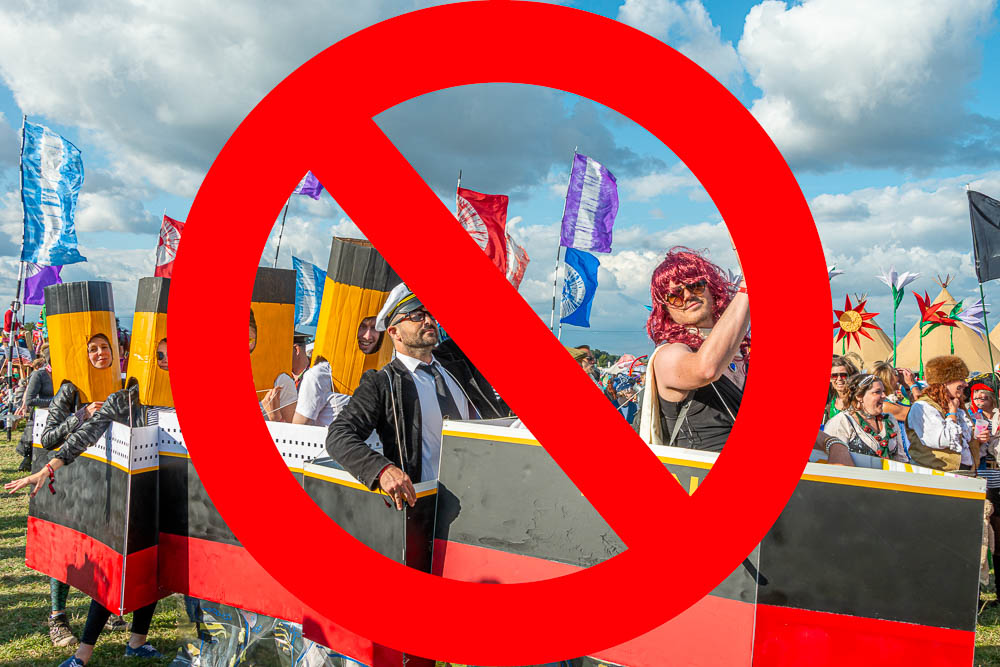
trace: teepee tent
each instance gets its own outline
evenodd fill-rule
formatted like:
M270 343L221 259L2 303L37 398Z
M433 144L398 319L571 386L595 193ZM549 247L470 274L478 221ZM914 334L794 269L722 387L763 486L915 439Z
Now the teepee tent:
M893 348L891 340L881 328L868 328L864 330L872 339L865 338L863 335L859 336L859 343L855 343L850 336L845 336L841 341L837 342L837 331L834 332L833 354L838 355L855 352L863 359L865 368L870 370L873 364L879 361L891 361ZM877 324L873 318L870 322Z
M1000 323L998 323L992 330L989 335L989 338L991 342L996 348L1000 349ZM1000 364L1000 359L994 359L995 364Z
M954 344L954 354L962 359L972 372L990 370L990 352L987 345L991 347L994 360L1000 363L1000 349L965 325L960 323L957 327L939 326L923 338L922 358L924 363L933 357L951 354L952 339ZM920 324L918 321L897 346L897 366L916 370L920 368ZM944 303L938 309L947 313L957 302L947 289L947 281L943 281L940 293L932 299L931 303Z

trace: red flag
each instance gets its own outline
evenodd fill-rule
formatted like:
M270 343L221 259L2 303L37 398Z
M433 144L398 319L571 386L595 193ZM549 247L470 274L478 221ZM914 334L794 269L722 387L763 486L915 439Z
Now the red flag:
M457 192L457 218L464 228L494 263L500 271L506 275L508 266L506 235L506 223L508 200L507 195L491 195L460 188Z
M174 220L164 214L158 241L156 255L156 265L154 276L170 278L172 274L172 266L185 222Z
M507 242L507 278L517 290L524 276L529 259L525 249L514 241L512 236L508 234L506 238Z

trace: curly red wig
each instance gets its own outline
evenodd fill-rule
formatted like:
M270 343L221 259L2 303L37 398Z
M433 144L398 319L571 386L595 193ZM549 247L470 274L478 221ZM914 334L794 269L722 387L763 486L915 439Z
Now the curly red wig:
M731 301L736 289L728 280L721 268L711 262L698 252L684 246L675 246L668 251L664 259L654 271L651 282L652 312L647 321L647 332L656 345L668 342L684 343L697 352L703 342L702 338L683 325L674 322L669 313L664 296L669 290L670 284L691 283L704 278L714 301L713 317L716 322ZM749 358L750 337L748 333L740 345L740 351L746 363Z

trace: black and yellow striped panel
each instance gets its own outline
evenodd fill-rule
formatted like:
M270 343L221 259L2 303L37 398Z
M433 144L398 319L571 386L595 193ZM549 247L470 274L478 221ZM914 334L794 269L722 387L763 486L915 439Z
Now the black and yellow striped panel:
M424 572L430 572L438 488L420 489L427 484L417 484L417 500L413 509L405 505L403 511L387 506L384 494L371 491L354 480L345 480L340 466L331 459L323 457L306 466L303 485L309 496L324 512L347 532L382 555Z
M139 397L142 404L152 406L173 407L168 370L160 369L157 358L157 353L160 343L167 340L167 307L170 279L159 277L144 277L139 280L133 325L130 352L127 369L127 384L135 379L139 388Z
M810 464L781 515L747 561L711 593L718 596L776 606L972 631L976 620L975 592L977 585L984 504L984 494L928 475ZM440 468L440 494L436 532L439 539L582 566L598 564L623 550L623 544L536 440L513 428L508 434L475 432L487 428L464 424L444 432ZM700 452L691 452L692 458L658 457L688 493L695 493L713 466L709 460L696 460ZM738 521L741 513L753 511L753 498L732 498L731 520ZM746 473L767 484L766 465ZM655 497L655 491L635 496L639 506ZM622 493L634 492L625 484Z
M292 362L292 349L294 329L295 271L260 267L257 272L251 303L251 309L257 329L256 346L250 354L255 390L262 392L272 388L278 376L283 373L291 374Z
M47 487L29 502L29 515L66 527L95 539L121 554L131 554L155 545L157 541L156 503L158 471L155 466L131 472L121 466L85 453L71 465L59 469L54 487L57 493L51 494ZM57 454L35 446L32 465L34 473L40 471Z
M53 285L45 288L45 296L53 385L56 389L65 381L71 381L79 389L79 400L83 403L104 400L111 393L121 388L120 364L111 284L107 282L89 281ZM99 334L106 336L112 351L112 363L107 369L96 369L88 362L87 345L91 338Z
M370 354L363 353L358 344L358 332L361 322L367 317L375 317L384 304L390 290L401 282L396 273L369 242L357 239L333 238L313 353L313 363L321 356L330 363L335 392L351 395L359 384L361 375L367 370L380 368L391 360L392 346L383 333L378 349Z

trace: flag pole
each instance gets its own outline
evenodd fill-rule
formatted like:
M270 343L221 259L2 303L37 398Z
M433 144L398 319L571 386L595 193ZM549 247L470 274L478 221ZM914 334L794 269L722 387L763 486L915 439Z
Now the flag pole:
M277 263L278 259L278 255L280 251L280 246L281 240L283 233L283 229L285 225L285 221L290 203L290 196L286 201L286 205L283 212L281 226L279 232L279 237L277 241L275 259L274 258L273 268L276 268Z
M989 337L990 330L988 325L984 291L982 282L979 282L979 286L981 297L981 301L983 308L983 312L982 316L986 335L984 336L989 354L991 367L991 374L996 374L996 368L992 353L992 344Z
M557 247L557 254L555 262L555 266L553 282L552 299L552 307L550 317L550 330L555 332L555 323L556 301L557 287L562 247L560 243Z
M562 223L560 223L560 228L555 265L555 269L553 281L552 302L552 307L550 317L550 330L556 333L555 326L556 300L562 246L561 241L561 228ZM568 200L569 186L572 179L572 171L576 156L578 152L578 146L574 146L574 161L571 165L571 169L567 184L566 200ZM558 339L561 334L561 323L560 321L559 333L556 338Z
M24 265L23 257L24 241L23 210L23 153L25 141L25 135L26 113L22 117L22 138L19 156L19 181L21 190L22 208L22 242L21 257L19 264L18 280L14 300L11 305L12 313L12 322L7 351L7 385L9 390L6 420L6 426L7 442L11 440L13 420L12 422L14 388L12 382L12 372L13 364L12 360L14 337L14 322L16 321L22 284Z

